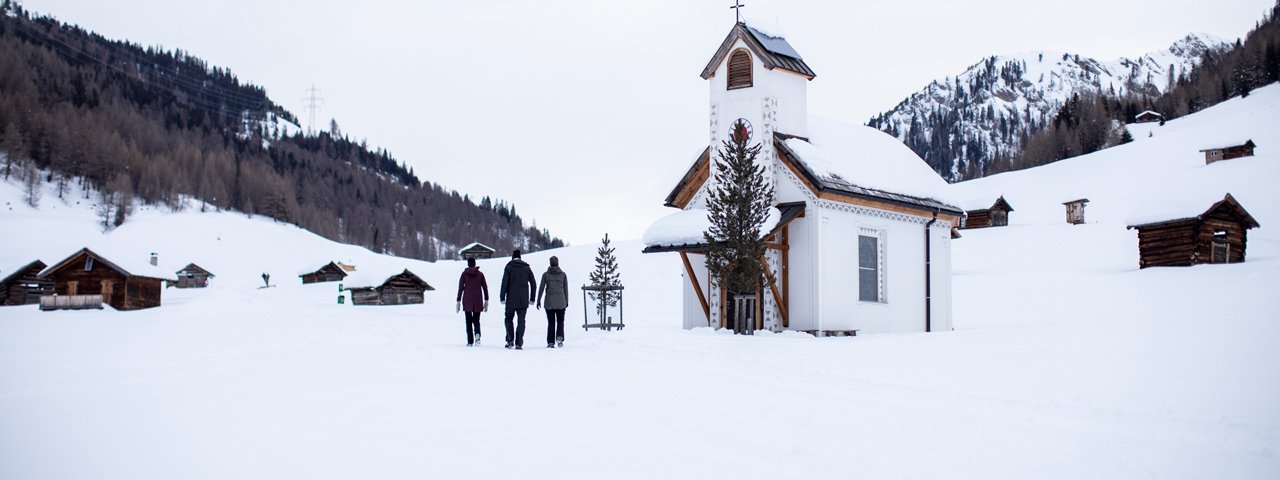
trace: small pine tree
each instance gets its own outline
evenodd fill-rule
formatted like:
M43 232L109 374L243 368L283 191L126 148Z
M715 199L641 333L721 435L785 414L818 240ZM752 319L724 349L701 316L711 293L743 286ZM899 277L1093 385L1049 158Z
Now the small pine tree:
M1125 128L1122 127L1122 132L1119 143L1122 144L1126 144L1132 142L1134 139L1130 132Z
M611 241L607 233L602 240L602 245L597 249L596 265L595 269L589 276L589 280L593 286L621 286L617 260L614 254L615 248L611 246ZM606 292L604 293L592 293L588 296L594 301L598 302L601 295L605 295L605 306L616 306L618 301L618 292Z
M731 294L753 294L757 289L764 273L761 263L766 247L761 231L773 202L773 188L765 179L763 166L757 165L755 161L761 149L760 144L748 145L748 133L744 124L736 123L730 141L724 141L717 153L719 160L716 164L716 184L708 199L708 217L711 224L709 231L703 234L708 247L706 265L711 276ZM735 333L750 333L753 326L735 325Z

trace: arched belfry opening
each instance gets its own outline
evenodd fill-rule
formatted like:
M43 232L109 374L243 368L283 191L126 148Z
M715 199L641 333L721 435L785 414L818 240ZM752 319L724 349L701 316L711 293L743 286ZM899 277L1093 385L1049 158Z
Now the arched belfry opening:
M738 49L732 53L728 62L728 70L727 89L731 90L735 89L752 87L753 82L752 75L752 62L751 55L744 49Z

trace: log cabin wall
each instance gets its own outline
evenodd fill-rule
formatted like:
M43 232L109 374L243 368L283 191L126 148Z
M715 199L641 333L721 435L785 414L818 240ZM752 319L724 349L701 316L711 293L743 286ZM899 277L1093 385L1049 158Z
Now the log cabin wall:
M17 305L38 304L40 296L53 293L53 284L51 280L39 277L39 273L47 266L43 262L37 261L26 266L19 272L14 272L6 283L0 284L0 305Z
M123 307L112 305L121 310L131 310L156 307L161 305L162 280L144 277L128 277L125 286L117 295L123 295Z
M1190 221L1181 223L1140 228L1138 229L1140 257L1140 269L1155 266L1189 266L1194 264L1195 244L1198 231L1196 222Z
M346 273L342 269L331 263L314 272L302 275L302 283L305 284L342 281L346 277Z
M1195 253L1196 263L1214 263L1213 251L1215 240L1215 232L1225 232L1225 241L1228 247L1228 252L1226 263L1239 263L1245 261L1247 237L1247 230L1243 222L1228 210L1224 209L1218 209L1207 216L1201 223L1197 232L1195 247Z
M127 309L124 292L127 278L123 273L109 267L86 253L81 253L60 269L49 273L46 277L54 281L54 290L57 295L103 295L104 302L118 309ZM92 264L87 263L92 259Z
M965 229L989 227L991 224L991 209L983 209L981 210L973 210L967 212L967 217L964 224Z

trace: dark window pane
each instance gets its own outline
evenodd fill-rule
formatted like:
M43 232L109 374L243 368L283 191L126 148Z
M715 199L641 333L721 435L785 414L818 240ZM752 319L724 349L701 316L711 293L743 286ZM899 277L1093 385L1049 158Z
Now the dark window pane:
M875 302L879 301L878 294L878 280L876 271L867 269L859 269L859 301Z
M876 258L878 253L877 248L878 239L876 237L864 236L859 236L859 266L863 268L876 268L878 263Z

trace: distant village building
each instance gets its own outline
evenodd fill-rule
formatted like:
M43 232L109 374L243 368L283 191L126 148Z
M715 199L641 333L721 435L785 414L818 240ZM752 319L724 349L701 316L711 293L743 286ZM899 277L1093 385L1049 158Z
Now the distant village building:
M1212 204L1206 211L1171 215L1164 219L1150 219L1127 227L1137 230L1139 239L1140 269L1155 266L1187 266L1210 263L1244 263L1247 243L1247 230L1259 227L1259 223L1228 193L1222 200Z
M346 287L352 293L352 305L394 305L421 304L425 302L425 291L436 290L424 280L405 268L402 272L387 277L377 286ZM367 285L373 282L368 280L376 275L362 274L348 278L347 282L356 285Z
M1206 164L1211 164L1218 161L1226 160L1250 156L1254 156L1255 143L1250 139L1243 143L1234 145L1212 148L1201 150L1205 155L1205 160Z
M52 308L57 304L50 302L46 308L46 299L51 299L55 295L61 297L99 297L101 303L106 303L119 310L133 310L160 306L164 281L178 281L173 275L146 261L131 262L132 257L118 256L115 261L109 260L88 248L84 248L64 260L42 272L41 276L53 282L54 294L41 297L42 310Z
M1087 199L1078 199L1063 203L1066 207L1066 222L1074 225L1085 223L1085 212L1084 214L1085 205L1090 201Z
M1158 122L1164 120L1163 115L1157 112L1147 110L1135 116L1135 123L1145 123Z
M976 228L1008 226L1008 213L1013 211L1013 209L1002 195L990 207L966 210L966 217L961 228L968 229Z
M0 280L0 305L8 306L38 304L41 296L53 293L53 282L38 275L48 266L39 259L25 265L17 267L11 270L0 271L0 274L7 274L7 276Z
M708 144L667 196L666 205L681 210L653 223L644 236L645 253L679 252L683 275L683 327L728 328L740 319L758 329L803 331L822 336L861 333L951 331L951 234L964 212L960 208L933 198L947 187L945 181L899 141L875 129L812 118L807 113L806 86L816 75L786 39L736 22L700 75L710 86ZM733 135L746 135L749 144L761 146L758 158L767 182L775 187L774 207L761 232L769 247L760 261L767 276L755 292L728 292L709 277L705 265L708 198L718 182L711 172L718 161L714 151Z
M303 284L341 281L348 275L347 271L335 262L329 262L329 263L312 272L300 274Z
M216 276L192 262L182 269L176 272L178 279L175 286L178 288L204 288L208 286L208 280Z
M496 251L492 248L477 242L476 243L472 243L463 248L458 252L460 257L465 260L473 258L479 260L492 258Z

